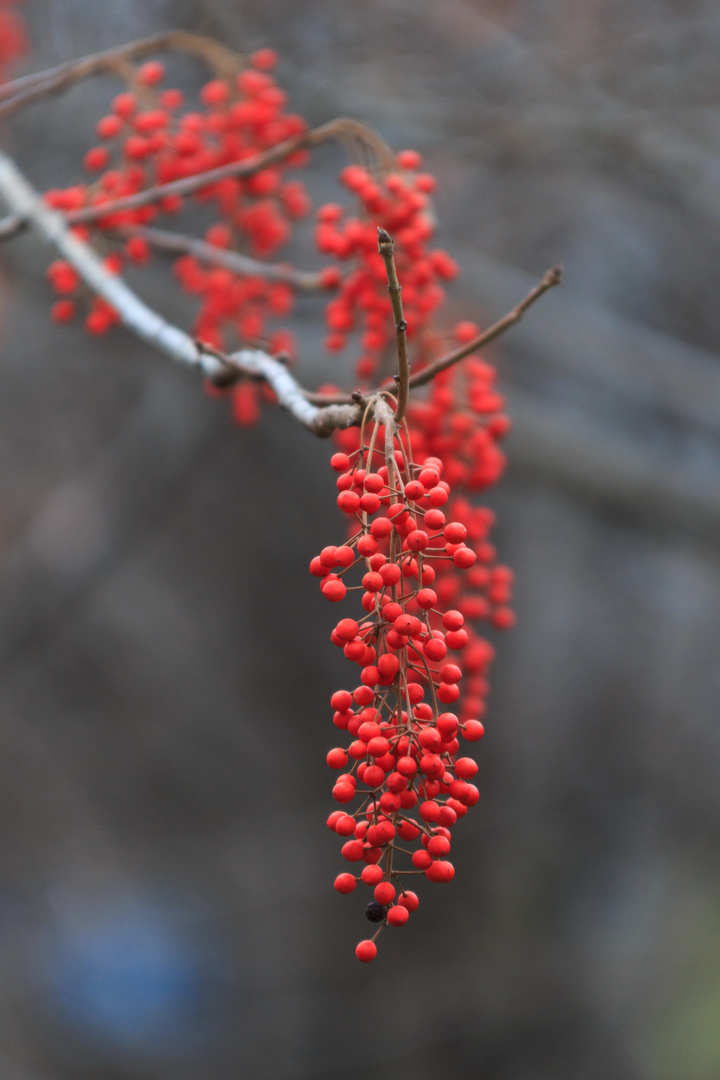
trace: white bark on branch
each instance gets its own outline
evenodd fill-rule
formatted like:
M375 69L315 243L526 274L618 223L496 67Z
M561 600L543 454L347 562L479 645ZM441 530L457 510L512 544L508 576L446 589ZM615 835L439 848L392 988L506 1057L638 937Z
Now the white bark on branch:
M329 435L334 429L359 423L362 409L357 405L316 406L308 400L302 387L282 363L260 350L245 349L228 356L204 347L184 331L170 323L144 303L119 276L109 272L91 248L72 233L61 214L49 208L7 155L0 153L0 191L10 210L38 231L76 270L93 291L111 305L127 328L177 362L200 370L205 376L218 381L232 374L233 369L243 374L263 379L275 391L280 405L285 408L304 426L319 435Z

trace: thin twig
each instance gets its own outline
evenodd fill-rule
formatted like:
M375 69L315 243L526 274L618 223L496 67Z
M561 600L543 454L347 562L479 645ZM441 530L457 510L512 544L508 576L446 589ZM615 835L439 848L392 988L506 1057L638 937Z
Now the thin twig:
M404 417L407 404L409 385L409 367L407 355L407 323L404 317L401 294L402 288L398 279L394 256L394 240L384 228L378 227L378 250L384 261L388 282L388 286L395 323L398 360L397 391L397 407L395 413L395 421L398 425Z
M140 236L147 240L149 244L158 249L165 251L190 254L202 261L226 268L240 275L261 277L267 280L287 283L299 291L316 291L326 289L319 273L298 270L288 265L264 263L243 254L219 247L183 234L149 227L132 226L116 230L122 236Z
M0 88L0 119L4 119L22 106L68 89L81 80L103 73L116 71L118 63L140 58L164 51L180 51L201 57L218 73L228 74L239 69L242 64L241 56L212 39L183 31L170 31L145 38L75 60L41 72L25 76L3 84Z
M561 282L562 271L559 265L546 272L543 278L515 308L471 341L455 350L438 358L425 368L410 377L408 381L409 390L427 384L440 372L452 366L498 337L521 319L526 310L533 304L547 291ZM308 399L318 405L329 404L344 404L352 400L348 395L336 394L308 393ZM368 397L386 392L388 388L387 384L368 392Z
M511 311L485 331L469 342L433 362L421 371L410 377L408 386L412 389L424 385L433 380L438 373L450 367L495 339L520 320L527 309L539 299L544 293L561 282L562 274L562 266L557 266L546 272L539 284Z

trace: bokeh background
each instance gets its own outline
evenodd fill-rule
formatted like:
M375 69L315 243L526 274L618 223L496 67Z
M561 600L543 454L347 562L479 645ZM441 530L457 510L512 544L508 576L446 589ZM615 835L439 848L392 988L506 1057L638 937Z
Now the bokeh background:
M196 29L242 49L271 45L283 53L279 76L296 108L316 124L341 113L366 119L395 147L415 146L438 177L439 240L463 265L447 314L490 322L516 303L551 264L563 261L566 280L493 350L515 422L507 475L493 499L500 555L517 570L517 628L500 642L480 769L481 804L457 830L454 884L423 888L420 911L402 931L384 933L377 962L359 966L352 950L366 930L362 900L334 893L338 842L324 826L331 804L324 753L334 743L327 699L347 675L328 639L332 616L306 572L310 557L340 534L326 445L272 411L256 429L239 430L195 380L120 330L98 343L48 320L47 249L27 235L0 251L0 1072L6 1080L305 1080L446 1080L477 1075L487 1080L716 1080L720 1073L720 304L720 12L713 0L264 0L34 0L23 8L33 49L23 68L29 72L166 28ZM41 188L72 181L112 85L109 81L27 110L2 131L3 142ZM142 288L167 315L188 326L188 308L157 267ZM319 331L309 311L301 332L309 379ZM317 164L316 191L331 183L332 154Z

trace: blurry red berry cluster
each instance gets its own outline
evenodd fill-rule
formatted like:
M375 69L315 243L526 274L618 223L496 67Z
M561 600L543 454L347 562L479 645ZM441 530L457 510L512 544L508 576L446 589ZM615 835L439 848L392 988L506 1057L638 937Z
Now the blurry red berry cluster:
M234 81L214 78L202 87L198 106L190 109L181 90L160 88L165 78L164 65L153 60L137 69L138 91L116 95L110 112L99 120L96 129L100 142L85 153L84 168L95 175L92 181L46 192L46 201L54 208L70 213L88 207L109 209L90 226L75 227L79 236L92 241L101 232L104 248L109 238L117 241L109 268L119 272L127 263L143 265L151 259L152 249L141 228L182 213L188 199L159 190L157 198L137 207L113 208L113 202L230 164L245 161L305 132L308 124L299 116L286 111L286 96L269 73L278 59L271 49L258 50ZM293 222L309 213L310 202L302 181L284 175L307 162L308 152L300 148L277 163L260 168L245 178L225 177L192 193L192 204L205 206L213 221L205 228L204 242L221 249L239 248L260 259L274 254L290 237ZM287 332L267 332L267 320L286 317L293 308L293 290L286 283L269 280L260 273L241 275L186 254L175 260L174 272L179 285L200 302L193 326L195 336L218 349L240 344L260 344L272 351L290 351L294 345ZM73 295L82 291L64 263L55 263L48 274L52 286L62 297L53 308L54 319L66 322L75 315ZM92 305L85 326L92 333L104 333L116 320L107 305Z
M291 173L309 163L310 149L300 145L266 164L262 155L309 133L305 119L286 110L286 95L272 76L278 58L272 49L260 49L235 78L214 78L201 88L198 101L189 103L180 89L164 88L166 70L160 61L147 61L135 71L135 89L118 94L96 127L98 142L85 153L84 164L92 179L45 193L47 204L70 215L90 209L100 216L74 229L79 236L99 248L111 273L150 262L153 249L143 229L181 220L188 209L202 212L204 242L219 251L251 256L256 266L242 272L189 251L174 259L174 275L180 287L197 301L192 334L207 345L226 351L250 345L293 360L297 346L287 323L294 310L297 292L289 265L286 281L262 270L291 240L294 226L312 213L311 199L304 183ZM430 198L436 184L415 150L404 150L395 157L375 149L375 166L347 165L339 175L340 189L349 192L350 203L326 202L316 210L315 242L319 253L331 260L316 274L317 288L332 294L325 305L326 348L332 355L352 345L356 377L362 387L393 373L394 333L384 264L377 247L377 225L392 232L414 370L421 370L439 349L432 321L445 296L444 285L458 274L458 266L446 251L430 247L436 225ZM69 263L59 260L48 269L48 279L57 297L51 315L58 323L71 321L81 308L88 332L102 335L120 320L109 304L90 295ZM163 187L233 163L249 166L250 174L213 180L186 196ZM243 424L255 421L260 395L255 385L243 382L230 390L235 418ZM126 200L143 195L142 205L128 206Z

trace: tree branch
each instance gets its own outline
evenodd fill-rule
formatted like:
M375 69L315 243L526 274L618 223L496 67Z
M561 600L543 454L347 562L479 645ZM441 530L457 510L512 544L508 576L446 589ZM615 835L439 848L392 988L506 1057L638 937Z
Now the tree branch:
M551 288L559 284L562 278L562 266L557 266L546 272L542 279L516 307L485 331L469 342L434 361L421 371L410 377L408 386L412 389L424 385L433 380L437 374L453 365L498 337L521 319L526 310Z
M396 339L398 358L398 374L396 378L398 394L397 407L395 414L396 423L400 423L404 417L408 399L409 381L409 367L407 353L407 323L404 317L402 302L402 288L398 279L394 257L394 241L384 228L378 227L378 250L384 261L396 330Z
M382 168L388 168L393 159L391 150L371 127L351 118L337 118L302 134L283 141L263 153L173 181L148 187L134 194L68 212L64 217L68 224L90 224L122 211L138 209L159 201L168 196L185 196L225 179L249 176L303 148L315 146L335 138L363 148L376 158ZM0 220L0 240L9 238L26 228L22 216L16 213Z
M408 379L408 390L428 384L440 372L452 366L498 337L521 319L526 310L551 288L560 283L562 278L562 271L559 265L546 272L542 279L517 306L486 330L469 342L437 359ZM348 395L334 394L308 393L308 399L318 404L342 404L352 400ZM388 391L388 383L368 393L368 398Z
M226 268L240 275L261 277L267 280L287 283L299 291L317 291L325 289L319 273L298 270L289 265L265 263L234 251L219 247L180 233L141 226L133 226L117 230L121 236L141 236L157 249L171 252L191 254L200 260Z
M335 404L319 407L308 400L303 389L282 363L260 350L245 349L227 356L194 341L191 336L168 322L144 303L119 276L109 273L92 249L73 234L60 214L46 206L41 196L30 185L10 158L0 152L0 191L12 210L28 222L71 263L86 283L114 309L126 327L177 362L200 370L209 378L220 381L227 378L229 371L261 378L275 391L280 405L287 409L304 426L318 435L328 435L337 428L352 426L360 423L362 407L355 403Z
M181 51L201 57L216 71L227 75L241 66L242 60L238 54L212 39L182 31L170 31L145 38L75 60L41 72L25 76L3 84L0 89L0 121L22 106L68 89L81 80L108 72L117 72L119 66L133 59L139 59L162 51Z

